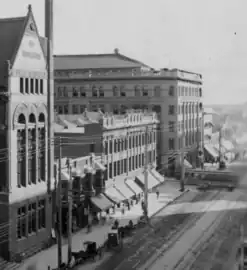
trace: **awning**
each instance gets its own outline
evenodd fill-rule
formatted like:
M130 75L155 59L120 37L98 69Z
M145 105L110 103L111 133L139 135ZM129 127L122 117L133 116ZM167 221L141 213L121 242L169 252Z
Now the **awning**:
M70 181L70 177L68 173L67 172L62 170L61 173L61 180L64 181Z
M111 200L116 203L118 203L127 199L127 198L124 197L116 188L112 186L112 187L107 188L105 192L105 195Z
M125 184L124 179L118 179L118 181L115 181L115 188L120 192L127 198L129 199L130 198L136 194Z
M149 171L148 174L148 189L151 189L156 186L160 184L161 183L157 180L156 179ZM144 173L139 175L138 174L137 178L144 186L145 184L145 178Z
M101 211L103 211L109 209L111 206L112 208L112 203L104 194L100 194L98 195L90 198L92 203L94 203L92 204Z
M191 164L190 164L188 160L184 159L184 164L185 168L189 169L187 168L193 168Z
M162 181L163 183L165 179L164 178L161 174L154 169L153 170L152 168L151 173L158 181L162 183Z
M140 186L139 186L135 183L134 179L127 179L126 182L125 182L128 187L137 195L141 194L142 192L143 194L143 191Z
M214 148L214 147L208 144L209 145L204 145L205 150L214 158L217 158L218 156L218 154Z
M100 170L105 171L106 169L104 165L97 161L95 161L95 165L96 169Z

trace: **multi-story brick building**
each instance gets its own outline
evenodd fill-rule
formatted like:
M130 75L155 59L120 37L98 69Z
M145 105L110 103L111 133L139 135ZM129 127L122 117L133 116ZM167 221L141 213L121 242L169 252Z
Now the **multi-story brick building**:
M90 200L94 205L96 204L98 209L102 211L111 206L105 197L109 198L116 203L130 199L133 196L143 192L144 184L144 171L145 153L147 153L148 173L148 188L150 189L160 184L164 179L156 170L157 140L156 142L158 121L156 113L152 112L129 111L123 115L114 115L109 113L103 114L100 111L96 117L96 113L85 112L81 115L58 115L61 125L60 136L62 133L62 127L66 134L63 147L64 158L67 152L71 158L71 152L78 156L81 152L85 143L90 145L93 141L88 141L90 136L84 136L80 131L82 124L85 128L93 123L84 123L86 115L94 115L101 127L101 132L97 135L99 139L98 142L101 149L100 155L95 157L92 153L82 157L74 158L72 162L73 166L73 188L76 192L75 194L86 195L81 197L75 210L77 218L76 219L77 226L85 226L87 223L87 218L84 213L86 208L91 205ZM66 169L67 165L63 163L62 180L65 185L70 179ZM84 173L87 167L91 167L90 173ZM66 205L64 205L65 217L66 220ZM94 152L92 146L90 152ZM102 196L104 192L107 196Z
M122 113L131 108L138 109L146 109L150 111L155 111L159 116L161 130L158 137L159 148L158 157L158 165L162 167L167 167L169 162L174 164L174 153L177 154L182 146L181 140L182 127L184 127L185 135L185 143L188 149L198 148L201 142L202 118L202 75L175 69L171 70L164 69L159 71L155 71L142 63L122 55L116 50L114 54L96 55L57 55L54 60L55 66L55 106L58 113L73 114L83 113L85 109L96 111L99 107L102 111L109 112ZM179 157L177 161L179 164Z
M0 225L1 236L0 243L0 255L7 259L13 259L22 254L29 255L39 249L43 248L51 236L52 217L51 196L48 191L53 185L51 177L48 173L48 155L49 151L48 130L47 91L47 67L45 51L45 39L40 38L30 5L27 16L16 18L0 19L0 87L1 91L0 114L1 127L0 134L0 150L4 157L0 163L1 178L0 183L0 223L5 225Z

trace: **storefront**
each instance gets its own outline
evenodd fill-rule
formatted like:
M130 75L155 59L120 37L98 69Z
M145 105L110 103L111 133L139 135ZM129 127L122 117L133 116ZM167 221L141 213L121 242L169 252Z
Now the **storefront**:
M127 198L121 193L113 186L106 188L104 195L105 193L106 197L110 199L113 203L118 204L121 202L125 201Z
M148 190L150 190L155 187L159 185L161 183L149 172L151 171L146 172L148 173ZM139 175L136 178L137 185L138 183L144 190L145 186L145 173L143 173Z
M141 187L135 182L135 179L129 179L129 178L125 180L126 185L136 194L134 195L138 195L143 194L143 191Z

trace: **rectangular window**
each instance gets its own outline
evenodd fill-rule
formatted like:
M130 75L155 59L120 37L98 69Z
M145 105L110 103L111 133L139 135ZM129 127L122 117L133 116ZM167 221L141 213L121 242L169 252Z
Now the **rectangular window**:
M78 114L78 105L73 105L72 108L72 113L74 114Z
M39 94L39 80L37 79L35 79L35 93L38 94Z
M173 121L169 121L169 132L174 132L175 130L175 122Z
M39 230L45 228L46 228L46 203L45 199L43 199L39 201L38 206L38 228Z
M68 114L68 105L65 105L64 108L64 114Z
M29 79L27 78L25 78L25 93L29 93Z
M76 88L73 88L73 97L78 97L78 92Z
M18 207L17 214L17 235L18 239L28 236L26 234L26 224L27 226L26 221L27 217L26 216L26 207L24 206L19 208Z
M30 79L30 90L31 94L34 94L34 79Z
M24 79L22 78L20 78L20 93L22 93L23 95L24 91Z
M144 89L142 92L143 97L144 96L148 96L148 90Z
M174 138L169 138L169 150L174 150L175 148L175 142Z
M112 163L110 163L109 166L109 178L111 179L113 177L112 174Z
M44 93L43 84L43 80L41 78L40 83L40 94L43 94Z
M168 111L169 115L174 115L175 113L175 106L173 105L169 105L169 113Z
M129 168L128 168L130 172L132 169L132 168L131 164L132 166L131 161L131 156L129 159Z

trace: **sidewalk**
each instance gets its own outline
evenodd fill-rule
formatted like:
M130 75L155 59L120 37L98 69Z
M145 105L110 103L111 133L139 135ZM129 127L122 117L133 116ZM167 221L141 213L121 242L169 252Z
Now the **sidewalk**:
M179 192L177 187L172 186L172 187L165 183L161 189L159 199L157 199L156 194L153 193L149 194L149 216L153 216L168 204L173 201L178 197L181 196L181 192ZM108 222L108 223L104 225L94 226L91 233L87 233L85 228L79 232L73 235L72 242L72 250L77 250L81 249L81 243L88 240L97 242L98 245L100 245L106 240L107 234L111 226L112 222ZM50 265L52 269L57 267L57 245L55 245L50 248L39 253L28 259L20 266L19 270L25 270L31 265L36 265L36 270L47 270ZM123 216L120 211L116 212L112 220L113 222L116 217L120 220L120 226L128 223L131 218L134 222L138 220L142 214L141 204L133 206L130 211L126 211ZM68 246L66 242L62 248L63 262L67 261L67 250Z

